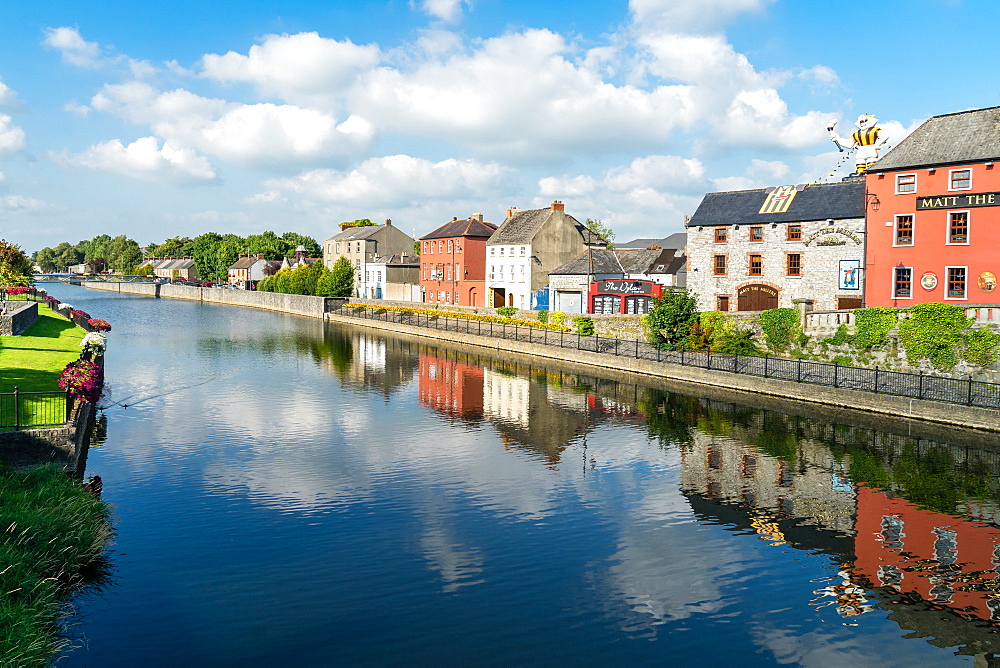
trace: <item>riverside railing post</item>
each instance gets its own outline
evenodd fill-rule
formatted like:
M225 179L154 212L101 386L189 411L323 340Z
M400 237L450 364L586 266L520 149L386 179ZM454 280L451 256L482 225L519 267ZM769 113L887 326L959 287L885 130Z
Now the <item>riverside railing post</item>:
M14 386L13 389L14 411L14 427L16 430L20 429L20 413L19 394L19 390L18 386Z
M706 366L707 369L711 370L712 366L711 365L711 349L707 349L707 353Z
M919 374L918 393L918 399L922 399L923 391L923 381L924 379L922 370Z
M967 405L972 406L972 388L973 378L971 374L969 375L968 382Z
M879 382L879 367L877 366L875 367L874 388L873 392L878 393Z
M797 382L801 383L801 370L802 362L800 358L799 360L797 360L798 364L797 365Z
M834 388L838 388L838 372L839 366L835 364L834 365Z

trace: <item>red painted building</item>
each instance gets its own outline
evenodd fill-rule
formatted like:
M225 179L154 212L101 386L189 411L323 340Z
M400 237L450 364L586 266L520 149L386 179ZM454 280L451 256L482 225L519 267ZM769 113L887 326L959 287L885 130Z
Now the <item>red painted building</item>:
M496 230L495 224L484 222L482 214L474 214L463 220L454 219L420 238L420 281L424 302L466 306L485 306L486 264L486 243Z
M590 287L588 295L589 308L588 313L611 315L621 314L626 315L640 315L648 313L654 301L663 294L663 286L652 281L644 280L620 279L594 281Z
M1000 304L1000 291L996 291L1000 266L1000 168L1000 106L932 117L876 163L866 173L867 234L865 296L866 306L906 306L929 302L983 305Z

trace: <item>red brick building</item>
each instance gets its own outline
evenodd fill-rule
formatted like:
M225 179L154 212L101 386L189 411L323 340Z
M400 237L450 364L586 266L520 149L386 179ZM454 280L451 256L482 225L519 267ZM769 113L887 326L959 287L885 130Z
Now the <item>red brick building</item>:
M420 281L424 302L479 307L485 306L486 256L486 243L497 229L494 224L483 221L483 214L473 214L467 219L454 219L420 238Z
M1000 304L1000 291L996 291L1000 265L1000 164L1000 106L932 117L870 168L866 176L867 234L865 296L866 306L906 306L929 302L983 305Z

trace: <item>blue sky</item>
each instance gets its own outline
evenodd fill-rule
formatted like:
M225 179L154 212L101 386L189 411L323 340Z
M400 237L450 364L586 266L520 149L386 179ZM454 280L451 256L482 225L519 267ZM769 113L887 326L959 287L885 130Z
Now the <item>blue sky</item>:
M450 219L479 212L499 224L508 206L542 207L559 198L577 219L600 218L616 231L618 241L679 232L705 192L815 181L829 173L840 158L825 132L827 121L838 118L844 135L860 113L875 114L894 144L928 116L1000 104L991 34L1000 10L989 0L894 0L855 8L796 0L633 0L629 2L503 2L492 0L165 2L0 2L0 235L30 251L104 234L126 234L143 244L210 231L241 234L293 230L325 240L342 220L387 218L418 237Z

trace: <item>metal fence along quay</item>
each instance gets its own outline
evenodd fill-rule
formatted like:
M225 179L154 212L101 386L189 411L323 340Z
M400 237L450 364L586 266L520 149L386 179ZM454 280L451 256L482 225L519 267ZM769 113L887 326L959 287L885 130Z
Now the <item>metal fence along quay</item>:
M827 363L765 356L732 355L709 351L667 350L646 342L555 331L535 327L376 308L329 302L326 311L348 316L538 344L705 369L910 398L1000 410L1000 384L978 381L971 378L961 379L869 368L841 366Z
M67 423L72 404L66 391L31 392L21 392L16 385L11 393L0 393L0 429L11 429L18 430L27 428L60 426Z

